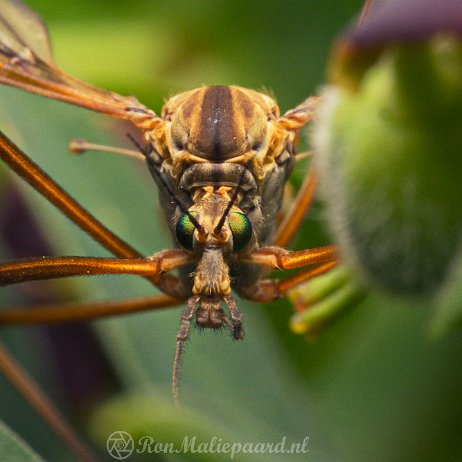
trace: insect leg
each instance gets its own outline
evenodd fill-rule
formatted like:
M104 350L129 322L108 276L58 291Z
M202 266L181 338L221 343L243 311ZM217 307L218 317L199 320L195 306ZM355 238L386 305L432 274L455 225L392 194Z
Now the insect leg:
M287 278L279 280L277 279L269 279L263 280L251 287L242 287L239 291L248 299L257 302L270 302L282 297L287 293L287 291L295 286L327 272L337 265L338 261L330 261L301 271Z
M0 264L0 285L12 284L32 280L40 280L73 276L86 276L108 274L127 274L148 276L168 271L191 262L188 252L178 249L173 249L160 252L149 259L125 259L90 257L41 257Z
M319 265L301 271L287 278L280 280L274 279L262 280L256 286L246 287L244 286L239 290L248 298L255 301L270 301L281 297L291 288L314 277L326 272L335 266L338 262L338 258L335 246L326 246L293 252L288 251L279 247L264 247L256 250L246 258L247 262L272 268L283 269L293 269L315 264Z
M2 133L0 133L0 158L11 167L11 169L21 177L84 231L97 241L104 247L120 258L136 258L140 257L139 253L103 225L85 209L23 152L10 140Z
M254 251L243 260L246 262L261 265L267 267L278 269L293 269L318 263L321 263L338 260L337 251L335 246L330 245L291 252L279 247L274 246L268 247L263 247Z
M89 320L118 315L135 313L137 312L148 311L176 306L181 303L178 299L162 294L152 296L142 297L124 300L79 304L56 304L40 306L35 306L31 308L8 308L0 311L0 325L37 324L46 324L72 322L82 320L90 321Z
M117 257L122 258L143 258L140 253L107 228L73 198L10 140L0 131L0 158L10 166L14 171L86 233ZM168 275L155 274L145 277L165 292L175 296L169 288L179 286L172 283L172 276Z
M306 215L312 203L314 196L318 178L316 173L313 167L311 167L289 210L280 224L277 229L273 240L273 245L284 247L288 244L298 230L299 226Z
M313 278L325 273L329 271L338 264L338 260L336 260L325 263L300 271L293 275L281 280L278 280L277 283L278 297L284 296L287 292L290 289Z

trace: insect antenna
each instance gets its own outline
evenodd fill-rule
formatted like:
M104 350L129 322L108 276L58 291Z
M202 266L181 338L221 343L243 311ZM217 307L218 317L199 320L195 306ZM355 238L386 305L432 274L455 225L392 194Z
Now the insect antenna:
M214 234L218 234L222 228L227 217L232 207L237 199L240 187L242 185L244 178L246 172L247 164L245 164L241 174L238 182L232 196L223 213L218 223L214 229Z
M192 297L188 300L186 308L182 315L181 319L180 328L177 334L177 341L172 373L172 389L174 402L177 407L180 407L180 403L178 387L179 372L181 364L181 360L184 349L184 342L188 339L188 335L190 326L190 322L194 314L195 308L200 299L198 295Z
M153 151L153 147L149 144L144 148L131 134L127 134L128 137L137 148L144 156L146 160L152 168L152 170L161 184L170 196L174 203L179 207L183 214L187 215L189 219L198 232L202 232L203 228L179 198L177 197L172 189L162 176L157 165L154 160L150 155Z
M180 365L181 367L181 360L184 349L184 340L177 340L175 354L172 371L172 390L173 398L175 406L180 407L180 401L178 388Z

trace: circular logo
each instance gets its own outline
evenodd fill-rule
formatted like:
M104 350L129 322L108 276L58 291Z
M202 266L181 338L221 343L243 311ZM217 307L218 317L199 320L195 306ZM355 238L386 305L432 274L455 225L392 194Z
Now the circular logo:
M134 441L131 435L124 431L115 431L108 437L107 442L107 451L114 459L121 460L128 458L133 452L134 448Z

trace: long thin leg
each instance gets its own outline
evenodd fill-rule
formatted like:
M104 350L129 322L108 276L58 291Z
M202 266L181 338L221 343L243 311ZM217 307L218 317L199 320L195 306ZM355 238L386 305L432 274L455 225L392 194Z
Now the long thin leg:
M0 131L0 157L14 171L85 232L104 247L119 258L143 258L141 254L107 228L85 209L10 140ZM171 296L177 295L169 292L170 287L178 287L178 284L171 283L173 276L165 276L156 274L145 277Z
M313 201L314 195L318 180L318 178L313 166L311 166L299 191L298 192L292 205L277 229L273 239L273 245L284 247L289 243L297 231L302 221L306 215Z
M290 289L313 278L325 273L329 271L338 264L338 260L334 260L304 270L284 279L277 281L277 287L278 293L277 298L284 296Z
M287 278L279 280L275 279L268 279L260 281L258 284L249 288L245 287L241 288L241 293L248 299L257 302L270 302L282 297L287 293L287 291L295 286L327 272L337 265L338 261L330 261L325 263L315 266L299 272Z
M293 269L318 263L322 263L337 260L338 256L335 246L329 246L320 247L291 252L276 246L272 247L263 247L253 252L243 260L246 262L261 265L267 267L278 269Z
M187 252L179 249L173 249L161 252L148 259L125 259L90 257L46 257L15 261L10 263L0 264L0 285L11 284L33 280L40 280L73 276L85 276L109 274L127 274L147 276L170 270L182 265L189 263L191 259Z
M30 405L64 443L75 455L79 460L88 462L97 460L97 458L81 439L60 412L46 396L32 379L11 356L4 346L0 342L0 369L13 386L17 389Z
M66 305L60 304L21 309L13 308L0 311L0 325L37 324L45 324L71 322L83 320L87 321L116 315L127 314L171 307L179 305L180 301L167 295L159 294L159 295L116 301L79 304Z
M136 250L126 243L101 223L86 210L24 153L8 138L4 134L0 132L0 158L11 167L12 171L13 170L79 227L105 248L120 258L138 258L141 256Z

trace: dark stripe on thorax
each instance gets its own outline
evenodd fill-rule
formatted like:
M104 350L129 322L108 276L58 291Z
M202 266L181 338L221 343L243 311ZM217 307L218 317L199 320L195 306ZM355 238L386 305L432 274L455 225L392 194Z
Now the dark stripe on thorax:
M207 158L219 161L227 158L235 149L234 122L234 114L231 91L229 87L225 86L213 86L206 88L203 97L201 116L202 131L199 143L202 151L208 154Z

